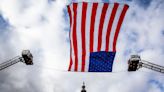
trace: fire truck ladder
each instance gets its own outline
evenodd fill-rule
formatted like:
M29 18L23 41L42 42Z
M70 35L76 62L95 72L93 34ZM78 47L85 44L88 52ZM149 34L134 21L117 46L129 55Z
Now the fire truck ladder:
M129 66L128 67L128 71L136 71L141 68L143 67L146 68L150 69L157 72L164 73L164 67L150 62L143 60L142 61L139 55L131 55L131 57L128 62Z
M17 56L7 61L0 64L0 71L6 68L15 64L19 62L22 62L26 64L27 65L33 65L33 57L29 50L23 50L22 52L22 56Z

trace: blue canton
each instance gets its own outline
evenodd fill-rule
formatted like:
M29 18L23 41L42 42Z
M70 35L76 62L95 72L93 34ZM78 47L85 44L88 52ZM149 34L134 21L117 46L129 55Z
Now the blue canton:
M112 68L115 55L116 52L109 52L102 51L98 52L94 52L90 53L89 68L89 72L112 72Z

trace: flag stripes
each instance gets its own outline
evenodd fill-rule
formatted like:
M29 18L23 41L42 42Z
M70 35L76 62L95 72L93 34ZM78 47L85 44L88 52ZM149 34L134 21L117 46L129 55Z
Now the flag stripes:
M118 36L122 23L125 16L125 14L129 6L125 5L120 16L117 26L116 31L114 37L113 47L113 51L116 51L116 44Z
M75 66L74 67L74 71L77 71L78 69L78 55L77 42L77 33L76 29L77 21L76 23L77 17L77 3L74 3L73 6L73 15L74 13L73 18L74 21L73 26L72 35L70 35L74 38L72 39L73 43L73 48L74 54L75 56L74 55L75 61L74 59ZM79 46L80 46L80 45L79 44Z
M98 36L98 46L97 51L101 51L101 47L102 39L102 34L104 22L105 17L107 9L109 4L105 3L103 6L101 15L99 27Z
M116 52L116 45L119 32L125 15L128 8L128 5L124 4L114 3L115 4L103 3L91 3L84 2L80 3L71 3L73 4L67 6L68 11L70 19L70 25L71 29L70 34L70 59L70 63L68 71L73 71L88 72L89 62L89 57L91 52L96 52L103 51L110 52L108 51Z
M68 71L71 71L71 67L73 62L72 61L72 55L71 57L72 53L72 45L70 44L70 62ZM67 7L69 16L70 16L70 29L72 25L72 15L70 7ZM71 36L71 34L69 34L69 39ZM71 41L70 39L70 43L72 43Z
M118 8L118 3L115 3L112 10L111 17L109 19L108 27L107 31L106 40L106 47L105 51L108 51L109 49L109 43L110 45L109 41L110 37L109 38L110 35L113 22L114 18L115 18L116 12Z
M81 71L84 72L85 68L85 64L86 50L86 46L85 42L86 44L85 39L85 29L86 17L87 3L84 3L82 6L82 17L81 21L82 19L81 28L81 33L82 37L81 35L82 39L81 37L82 41L82 67Z
M91 23L90 27L91 25L90 30L90 52L93 52L93 47L94 41L93 43L94 33L94 29L95 29L94 25L95 21L96 13L98 5L98 3L93 3L92 12L91 19Z

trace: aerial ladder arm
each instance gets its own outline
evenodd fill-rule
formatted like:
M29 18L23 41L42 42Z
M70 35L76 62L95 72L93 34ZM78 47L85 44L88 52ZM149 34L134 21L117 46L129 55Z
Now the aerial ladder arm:
M128 67L128 71L136 71L141 68L143 67L149 69L150 69L157 72L164 73L164 67L150 62L143 60L141 60L140 56L136 55L131 55L131 57L128 62L129 66Z
M12 59L9 60L0 64L0 71L6 68L15 64L19 62L22 62L26 64L27 65L32 65L33 63L33 57L29 50L23 50L22 52L22 56L17 56Z
M1 64L0 65L0 70L2 70L17 63L24 60L23 59L23 58L18 56L8 61L4 62Z
M143 67L153 70L159 72L164 73L164 67L159 65L148 62L149 61L142 60L139 64L140 68Z

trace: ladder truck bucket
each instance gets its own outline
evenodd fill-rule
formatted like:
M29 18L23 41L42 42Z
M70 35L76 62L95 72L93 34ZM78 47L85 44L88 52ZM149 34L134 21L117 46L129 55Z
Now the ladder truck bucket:
M24 61L26 64L27 65L33 65L33 57L30 51L31 50L23 50L22 52L22 56L24 60Z
M131 55L131 57L128 61L128 71L137 71L135 70L139 69L139 64L141 60L140 56L138 55Z

